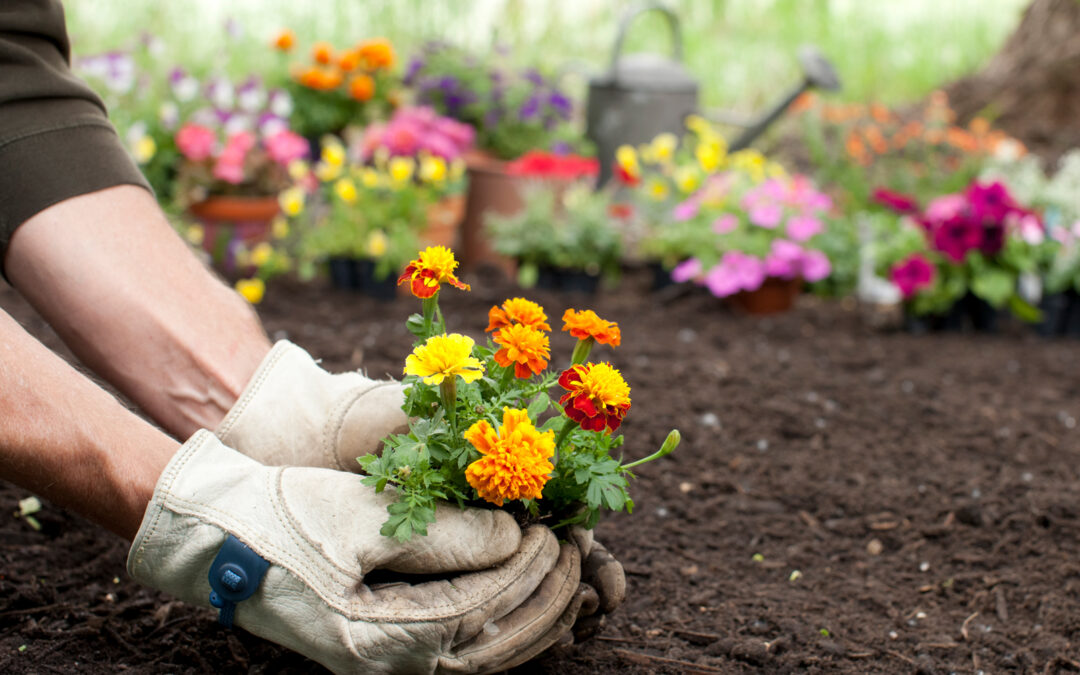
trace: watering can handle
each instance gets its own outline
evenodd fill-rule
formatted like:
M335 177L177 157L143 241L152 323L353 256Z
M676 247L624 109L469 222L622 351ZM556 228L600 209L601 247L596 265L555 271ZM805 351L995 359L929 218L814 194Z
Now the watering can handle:
M632 22L640 15L653 10L662 12L666 17L672 33L673 43L673 55L676 60L682 61L683 55L683 49L681 27L677 16L670 8L663 4L654 2L642 5L625 13L620 22L612 56L610 69L612 80L617 78L617 63L622 51L626 36Z

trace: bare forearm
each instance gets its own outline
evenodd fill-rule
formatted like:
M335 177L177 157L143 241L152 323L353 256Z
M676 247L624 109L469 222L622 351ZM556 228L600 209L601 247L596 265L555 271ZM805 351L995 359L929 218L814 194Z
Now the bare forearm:
M0 311L0 476L60 505L68 507L128 539L133 538L160 474L179 444L127 410L110 396L25 333L8 315Z
M10 280L56 330L83 362L119 389L171 433L184 439L199 428L217 426L271 346L252 309L235 293L209 274L172 230L151 195L139 187L121 186L66 200L37 214L15 232L5 261Z

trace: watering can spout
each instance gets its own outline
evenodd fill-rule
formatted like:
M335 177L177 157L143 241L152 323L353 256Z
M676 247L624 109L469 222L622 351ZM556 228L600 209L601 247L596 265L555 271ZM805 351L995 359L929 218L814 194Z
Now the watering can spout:
M731 147L732 152L746 148L786 111L795 100L806 91L815 88L831 91L839 90L841 86L840 79L831 63L816 47L805 45L798 49L798 60L803 72L803 80L785 95L781 100L755 121L747 125L747 129L735 140Z

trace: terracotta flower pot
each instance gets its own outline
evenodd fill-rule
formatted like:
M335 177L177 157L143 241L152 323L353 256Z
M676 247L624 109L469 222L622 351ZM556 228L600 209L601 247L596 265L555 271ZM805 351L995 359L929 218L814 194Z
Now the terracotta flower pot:
M462 269L470 271L485 265L497 267L512 277L514 267L513 262L496 253L485 235L484 224L486 214L491 213L507 216L517 213L525 206L523 193L527 178L507 174L506 163L487 153L472 151L465 155L469 185L458 251Z
M429 206L427 210L427 225L420 237L424 245L437 246L443 246L453 249L459 248L459 235L466 208L466 194L455 194L447 197Z
M189 206L188 210L204 227L203 248L212 255L217 263L224 265L227 271L233 271L232 242L239 241L249 248L261 242L269 241L271 237L271 223L281 210L276 196L266 196L213 196Z
M729 297L728 301L734 306L752 315L764 315L778 313L789 310L793 305L803 286L802 278L787 279L768 277L759 289L752 291L744 291Z

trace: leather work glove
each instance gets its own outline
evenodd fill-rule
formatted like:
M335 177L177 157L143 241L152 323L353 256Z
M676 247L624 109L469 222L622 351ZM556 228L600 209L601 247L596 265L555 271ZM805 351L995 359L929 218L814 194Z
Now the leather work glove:
M406 433L408 420L401 408L404 401L404 386L393 380L375 381L355 372L329 374L303 349L287 340L277 342L258 368L238 400L215 432L224 444L269 466L287 465L321 467L360 472L357 457L379 450L381 438L392 433ZM591 637L604 625L604 617L624 601L626 585L623 567L600 543L594 542L591 531L573 527L571 538L579 547L583 563L583 580L599 594L599 615L581 619L572 632L578 641Z
M258 368L239 398L214 433L227 445L268 466L314 466L357 472L361 469L355 458L378 451L382 438L394 433L407 433L408 419L401 407L404 401L403 384L394 380L373 380L358 372L331 374L319 366L305 350L286 340L277 342Z
M327 469L267 467L229 448L207 431L199 431L180 448L161 476L127 559L128 572L137 580L197 605L219 607L221 620L306 655L336 673L464 673L501 671L532 658L568 632L580 611L594 611L597 599L590 588L581 584L578 546L558 543L549 529L535 526L522 533L508 513L443 506L428 533L401 544L378 533L390 494L378 495L357 476ZM390 573L432 575L405 581L385 578Z

